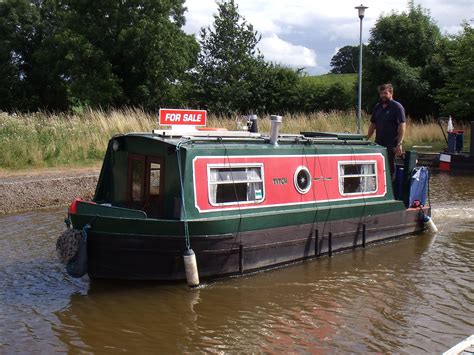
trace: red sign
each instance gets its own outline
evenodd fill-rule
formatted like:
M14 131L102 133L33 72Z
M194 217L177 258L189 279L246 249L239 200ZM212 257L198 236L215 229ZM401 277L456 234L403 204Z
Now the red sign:
M182 125L205 126L206 124L206 118L207 114L206 110L198 110L176 109L160 109L159 114L159 125Z

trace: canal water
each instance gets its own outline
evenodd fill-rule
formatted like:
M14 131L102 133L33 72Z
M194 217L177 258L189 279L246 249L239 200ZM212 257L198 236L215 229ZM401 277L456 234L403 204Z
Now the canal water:
M431 200L434 207L433 216L440 232L436 235L426 234L381 245L252 275L209 282L192 291L183 284L162 285L151 282L101 282L70 278L57 260L55 252L55 241L64 228L65 209L46 210L0 216L0 353L61 352L87 352L96 353L141 352L185 353L190 352L261 352L336 353L355 352L440 353L474 332L474 176L456 176L440 174L433 177L431 185Z

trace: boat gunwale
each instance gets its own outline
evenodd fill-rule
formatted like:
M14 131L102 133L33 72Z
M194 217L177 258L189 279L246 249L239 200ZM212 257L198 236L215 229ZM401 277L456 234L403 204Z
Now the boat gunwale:
M385 200L375 201L371 200L371 202L330 205L300 208L274 209L276 207L268 207L265 209L273 209L270 211L261 211L249 213L237 213L214 217L192 218L186 219L186 222L208 222L248 218L254 218L271 216L293 213L304 213L313 211L317 213L328 212L335 209L350 208L364 208L368 206L393 204L394 205L400 205L402 208L387 212L382 212L379 214L383 214L410 210L414 208L404 208L403 201L397 200ZM140 219L131 217L115 216L96 214L76 213L75 216L92 217L98 217L111 219L130 220L143 222L145 221L170 223L168 222L184 223L185 219L165 219L151 218L149 217ZM313 202L311 203L315 204L318 202ZM263 210L266 207L262 207Z

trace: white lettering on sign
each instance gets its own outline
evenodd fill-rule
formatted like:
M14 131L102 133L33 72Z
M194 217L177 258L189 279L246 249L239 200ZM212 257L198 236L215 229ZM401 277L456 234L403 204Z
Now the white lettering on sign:
M165 122L179 122L181 119L181 114L177 113L167 113L165 117Z
M201 122L202 118L202 114L184 114L183 121L186 122Z
M205 126L207 113L205 110L199 110L177 109L160 109L159 117L159 121L160 125L172 125L170 126L178 125L201 126Z

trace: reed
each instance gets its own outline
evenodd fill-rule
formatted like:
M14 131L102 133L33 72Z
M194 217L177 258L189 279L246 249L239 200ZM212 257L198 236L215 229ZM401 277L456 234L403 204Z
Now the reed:
M109 138L116 134L134 131L150 131L154 126L155 119L139 110L132 109L108 111L88 110L83 115L37 113L8 115L0 112L0 168L5 169L21 169L33 167L68 166L86 166L98 163L103 157Z
M35 168L98 165L102 159L109 139L114 135L129 132L149 132L158 126L156 115L148 114L139 109L129 108L125 109L107 111L99 110L87 110L79 115L63 113L58 114L44 113L14 114L0 113L0 170L13 170ZM356 133L356 114L352 111L347 112L333 111L331 112L317 112L309 114L285 114L281 129L281 133L298 133L302 131L345 132ZM409 119L406 140L406 148L415 145L431 145L437 149L445 143L440 127L435 122L415 123ZM208 119L208 127L222 127L233 131L237 126L237 121L242 117L236 116L231 118L211 115ZM270 120L261 117L258 122L260 132L270 132ZM363 116L362 132L366 132L370 116Z

